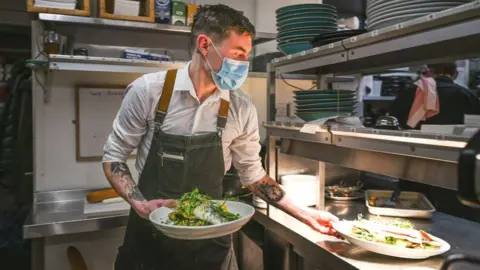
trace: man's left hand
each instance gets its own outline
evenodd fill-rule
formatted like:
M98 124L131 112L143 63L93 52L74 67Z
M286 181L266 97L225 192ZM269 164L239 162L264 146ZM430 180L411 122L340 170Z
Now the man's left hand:
M308 225L313 229L321 233L334 236L336 237L340 237L338 233L333 229L332 224L339 221L337 217L330 213L325 211L313 210L303 211L299 213L298 218L303 222Z

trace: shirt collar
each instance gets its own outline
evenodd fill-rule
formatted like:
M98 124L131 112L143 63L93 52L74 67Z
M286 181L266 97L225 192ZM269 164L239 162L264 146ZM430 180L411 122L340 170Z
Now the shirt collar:
M192 96L192 97L196 98L196 95L194 87L191 79L189 75L189 67L191 62L189 62L186 66L178 70L177 73L176 79L174 85L174 91L188 91ZM206 100L206 102L214 102L220 100L218 99L223 99L227 101L230 101L230 91L224 91L217 89L213 95Z

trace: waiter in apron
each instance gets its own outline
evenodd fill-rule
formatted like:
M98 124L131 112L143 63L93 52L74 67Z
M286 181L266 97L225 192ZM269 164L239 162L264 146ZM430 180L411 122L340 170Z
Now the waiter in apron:
M239 12L224 5L207 5L199 8L191 32L192 61L183 69L164 71L145 75L128 86L121 106L113 124L113 129L104 148L103 167L107 178L112 186L132 207L123 245L119 250L115 264L117 270L189 269L228 270L238 269L232 248L231 236L202 240L181 240L170 238L157 231L148 220L150 212L162 206L174 206L176 199L196 188L215 199L222 198L222 179L232 163L238 171L242 183L258 196L278 207L320 232L327 234L335 234L329 223L338 219L327 212L301 209L293 205L284 192L274 180L267 176L261 165L257 114L253 103L239 89L247 77L249 64L247 60L251 50L255 29L248 19ZM140 175L138 187L133 179L125 160L137 148L136 168Z

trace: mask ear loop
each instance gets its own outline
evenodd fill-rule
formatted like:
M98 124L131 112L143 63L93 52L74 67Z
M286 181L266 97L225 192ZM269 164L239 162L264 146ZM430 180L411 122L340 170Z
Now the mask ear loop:
M222 60L222 64L223 66L224 57L221 56L213 42L208 36L207 38L208 40L214 49L217 54ZM215 72L216 74L216 72L211 66L209 62L206 57L205 55L204 57L205 59L211 71L211 72Z

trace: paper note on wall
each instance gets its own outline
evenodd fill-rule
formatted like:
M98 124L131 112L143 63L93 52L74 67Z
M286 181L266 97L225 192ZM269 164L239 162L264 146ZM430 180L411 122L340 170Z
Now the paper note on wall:
M76 138L77 160L100 160L103 155L103 148L108 137L112 131L113 122L117 114L122 102L125 87L99 88L101 87L77 87L76 92Z

